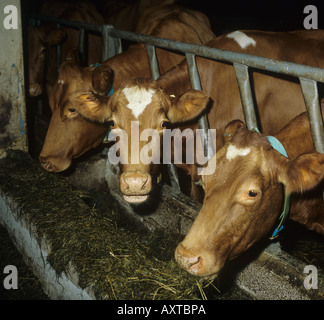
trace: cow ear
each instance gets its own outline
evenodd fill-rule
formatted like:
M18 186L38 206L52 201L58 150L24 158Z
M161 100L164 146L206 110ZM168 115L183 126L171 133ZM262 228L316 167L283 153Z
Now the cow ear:
M65 30L61 29L52 29L47 35L45 40L50 46L54 46L59 44L65 41L67 34Z
M308 154L303 154L292 160L288 161L284 164L281 165L282 167L279 174L279 181L283 183L286 187L286 193L299 193L315 188L324 178L324 154L316 153L310 153Z
M113 71L111 68L105 65L102 65L94 69L92 76L92 85L95 93L99 95L107 95L107 93L111 90L113 83L113 75L114 77Z
M167 112L167 116L171 123L190 121L195 118L201 114L206 108L209 101L209 98L204 92L196 90L191 90L183 94L177 101L177 98L173 96L170 96L169 104L169 108Z
M245 123L240 120L234 120L230 122L226 125L224 132L224 137L226 142L229 142L232 138L236 131L240 128L241 128L245 127Z
M70 99L74 110L84 118L92 122L101 123L107 122L111 116L111 112L112 108L111 108L113 97L101 96L91 92L77 93L77 92L70 97Z

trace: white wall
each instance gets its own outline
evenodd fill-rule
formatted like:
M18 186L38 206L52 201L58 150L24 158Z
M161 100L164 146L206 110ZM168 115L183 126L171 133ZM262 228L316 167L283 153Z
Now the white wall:
M0 158L5 156L8 148L27 151L26 114L25 92L24 83L24 65L23 60L22 37L21 8L19 0L0 0Z

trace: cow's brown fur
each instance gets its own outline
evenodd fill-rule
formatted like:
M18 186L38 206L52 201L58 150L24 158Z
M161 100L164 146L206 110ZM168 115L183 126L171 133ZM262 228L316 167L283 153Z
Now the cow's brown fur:
M248 36L255 40L256 46L250 45L244 49L239 46L237 42L223 35L212 40L205 44L207 46L227 50L302 64L323 68L324 62L322 49L324 45L324 30L302 30L291 32L284 32L242 31ZM260 122L259 130L267 134L273 134L279 130L289 121L299 114L305 111L305 105L299 83L294 79L265 72L259 72L250 70L250 75L257 116ZM232 65L198 57L196 57L197 65L203 91L212 98L208 110L208 118L210 127L216 130L216 151L224 144L223 134L226 124L233 119L244 120L239 91ZM159 86L169 94L179 95L190 88L186 60L158 78ZM199 180L194 167L183 164L181 167L192 174L192 180ZM193 190L193 194L198 190Z
M40 157L40 162L46 170L58 172L67 169L71 163L72 159L82 154L91 148L100 145L100 135L102 139L108 127L105 129L103 125L91 123L87 121L75 112L75 106L76 92L92 92L98 95L105 94L110 90L112 82L115 92L123 80L140 76L146 78L150 77L146 50L144 44L132 45L126 52L105 61L94 73L94 67L82 68L74 64L66 62L62 64L57 82L54 86L50 99L51 108L53 114ZM178 7L168 6L168 14L164 16L160 23L156 24L155 15L146 19L146 24L154 23L155 29L147 32L152 32L156 35L170 39L186 41L188 39L199 44L214 37L213 33L201 20L191 18L201 14L184 8L180 11ZM180 62L183 56L160 49L157 53L161 74ZM65 69L70 70L72 67L75 71L70 75ZM190 16L190 27L185 23ZM60 114L67 114L67 118L61 118ZM161 10L165 13L166 7L162 6ZM101 101L105 97L99 98L95 101ZM156 6L156 12L159 12L160 8ZM181 34L177 28L183 28Z
M293 195L289 218L303 224L308 228L324 235L324 204L322 196L324 172L324 154L314 152L307 116L304 112L294 119L275 136L282 143L288 154L288 159L283 156L271 146L265 135L247 130L241 121L233 121L226 127L227 141L210 161L216 161L216 172L212 175L203 176L205 195L203 206L197 218L184 240L178 245L175 256L179 264L190 273L202 276L210 276L218 273L227 260L234 258L270 232L275 227L275 223L283 208L284 191ZM251 150L249 154L231 159L226 157L230 145L239 149L247 147Z

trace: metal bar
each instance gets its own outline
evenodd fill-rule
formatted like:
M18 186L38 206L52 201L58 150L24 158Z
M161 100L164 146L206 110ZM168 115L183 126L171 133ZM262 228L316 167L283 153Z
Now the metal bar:
M308 117L310 125L311 133L315 149L319 152L324 153L324 131L322 114L321 109L319 103L319 99L316 81L312 80L305 79L299 78L305 102Z
M254 104L252 96L252 92L250 82L248 68L247 66L242 64L234 63L233 65L236 77L238 84L243 110L245 121L248 129L250 130L254 129L258 129L256 117Z
M80 29L79 34L79 53L81 60L81 65L85 65L87 61L87 56L86 52L87 52L85 35L85 29Z
M116 48L116 44L118 44L113 37L110 36L110 33L113 28L113 26L109 25L104 25L102 26L103 44L102 59L105 60L106 60L116 55L121 49L121 44L119 48Z
M251 67L267 71L289 75L314 80L320 82L324 82L324 69L272 59L235 52L213 48L205 46L167 39L152 36L144 35L126 31L118 30L110 25L95 25L43 16L37 16L37 19L50 22L57 23L67 26L80 29L81 28L102 33L105 28L109 28L109 36L115 38L138 42L143 42L150 45L176 51L190 53L199 56L216 60L220 60L226 62L243 64Z
M208 119L206 114L203 114L198 120L198 128L203 130L203 134L202 141L204 148L204 156L209 158L207 159L210 159L215 153L215 149L211 138L209 135L209 130L208 132L209 126ZM191 87L196 90L202 90L198 71L194 54L186 53L186 58L188 66L188 70Z
M131 32L119 30L110 25L96 25L44 16L39 15L37 19L44 21L52 22L79 29L84 28L82 29L103 33L104 28L109 28L109 36L115 38L138 42L145 42L146 44L171 50L190 53L199 56L216 60L227 62L244 64L251 67L267 71L289 75L314 80L320 82L324 82L324 69L272 59L224 50L209 47L195 44L191 44L183 42L151 36L139 34Z
M57 76L59 74L59 70L62 60L62 45L60 44L58 44L55 49L56 51L56 72ZM60 24L56 24L57 29L60 29Z
M150 45L146 45L146 48L147 52L150 71L151 76L153 80L157 80L160 76L160 73L157 59L156 54L155 47ZM169 178L170 178L171 185L175 192L181 192L180 187L178 173L176 166L172 163L169 163L167 166Z
M216 60L220 60L225 62L245 64L250 67L256 68L267 71L300 77L312 79L320 82L324 82L324 69L277 60L240 53L193 44L151 36L133 33L131 32L118 30L113 28L111 31L111 37L119 37L126 40L142 42L159 47L193 54L199 56Z
M114 38L115 46L115 50L117 55L118 54L122 53L122 46L121 39L119 38Z
M156 55L155 47L150 45L146 44L146 48L147 52L149 65L151 76L153 80L157 80L160 76L159 66L158 63Z
M98 25L69 20L61 19L53 17L40 15L34 15L36 16L31 16L28 18L33 19L37 19L41 21L46 21L51 23L58 24L57 23L62 25L76 29L83 29L100 33L102 32L102 25Z

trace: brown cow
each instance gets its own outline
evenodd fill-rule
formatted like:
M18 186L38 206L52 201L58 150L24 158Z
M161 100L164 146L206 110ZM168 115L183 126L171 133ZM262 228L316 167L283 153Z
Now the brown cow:
M169 4L173 4L175 0L139 0L131 2L131 3L118 0L112 0L105 3L103 7L103 14L106 24L112 24L115 28L128 31L135 31L137 23L142 19L141 15L149 8L158 5Z
M126 79L139 76L150 77L146 50L144 44L138 44L129 47L127 51L103 62L102 66L96 68L92 67L82 68L73 63L66 62L61 65L58 80L54 87L50 97L50 104L52 111L52 116L40 157L41 164L46 170L56 172L63 171L70 166L72 159L79 156L91 148L98 146L108 129L107 123L105 126L87 121L77 113L75 103L77 96L76 92L93 92L92 98L96 95L97 101L110 98L104 96L110 91L112 84L115 91L119 88L121 82ZM156 6L156 13L147 21L147 25L154 23L155 27L151 32L158 36L175 40L190 41L199 44L213 38L215 34L205 25L203 13L200 19L195 18L201 14L191 10L169 5L168 14L164 15L159 24L155 24L157 15L160 9ZM161 74L181 61L184 56L163 50L158 50L157 55ZM165 13L165 5L161 9Z
M56 29L54 24L43 23L38 27L32 25L28 26L28 52L29 84L29 92L30 96L39 96L43 91L44 81L48 95L49 95L57 77L55 63L55 46L62 43L62 61L70 58L69 51L73 48L78 48L79 38L79 31L74 29L66 28ZM88 1L82 1L72 3L66 1L52 0L43 4L40 11L42 15L94 24L103 24L104 21L101 15L97 12L95 7ZM101 50L96 49L101 47L101 37L91 34L89 36L88 56L87 63L89 64L101 61ZM47 49L49 53L49 65L45 76L45 58Z
M118 152L119 163L121 168L120 187L126 201L133 203L140 203L147 200L158 177L160 173L159 167L161 152L160 153L162 138L168 123L176 123L189 121L195 118L204 111L210 98L201 91L190 90L177 99L164 93L158 86L157 82L151 79L137 79L125 81L111 97L103 97L90 93L84 93L81 97L78 91L75 98L71 97L74 102L71 107L76 110L83 117L101 123L110 122L112 130L111 134L122 137L122 146ZM137 140L133 141L137 129L139 138L147 134L152 136L150 152L143 152L148 141L139 141L137 148ZM138 128L132 129L138 124ZM152 157L154 164L150 161Z
M277 219L283 208L284 195L292 194L290 214L289 218L302 224L308 228L324 235L324 217L323 184L319 185L324 177L324 154L314 152L307 115L303 113L294 119L275 136L282 144L288 155L288 159L271 146L266 136L257 132L247 130L239 119L228 124L225 130L227 142L210 161L216 162L216 172L212 175L203 175L202 180L205 192L205 197L202 208L185 238L178 246L175 253L176 259L180 266L192 274L202 276L211 276L216 275L227 261L239 255L275 228Z
M324 67L324 61L320 48L324 48L324 30L319 30L281 33L254 31L235 32L215 38L206 44L212 47L241 52L320 67ZM294 117L305 110L304 101L299 84L286 77L275 77L264 72L253 71L252 76L258 117L259 115L262 130L268 134L273 134ZM212 98L212 104L207 107L210 127L216 130L216 149L220 148L223 144L223 131L226 124L233 119L237 118L242 120L243 116L239 92L234 72L231 65L197 57L197 64L202 85L203 91ZM159 86L170 95L178 98L190 89L188 76L187 63L183 62L161 76L157 81ZM116 113L112 112L111 118L104 119L100 117L104 112L101 108L107 108L110 114L109 97L97 99L95 95L84 95L80 98L84 102L74 106L75 110L90 119L102 121L113 119L115 126L124 121ZM145 128L153 123L157 106L151 107L140 120L139 126ZM192 175L192 181L199 181L201 177L196 174L197 166L184 164L180 166ZM148 182L152 167L143 165L143 169L139 172ZM196 191L195 183L192 183L192 197L198 199L200 195ZM92 113L85 111L87 104ZM197 122L190 127L193 129L197 128ZM189 128L186 124L182 129ZM315 48L310 52L309 47ZM186 121L186 114L182 120ZM129 166L127 171L132 171Z

